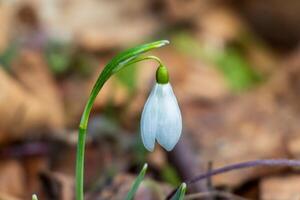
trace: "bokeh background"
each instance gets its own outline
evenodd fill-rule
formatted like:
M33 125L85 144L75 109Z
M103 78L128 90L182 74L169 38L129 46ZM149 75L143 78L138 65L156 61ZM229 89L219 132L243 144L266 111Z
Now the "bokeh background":
M170 80L182 110L184 130L180 141L173 152L167 153L157 144L154 153L148 153L142 145L139 132L139 121L143 106L154 82L156 63L148 61L129 67L112 78L104 87L96 101L90 120L86 156L86 199L93 200L124 199L134 178L146 161L149 165L147 177L135 198L141 200L164 199L168 193L182 182L210 169L248 160L268 158L300 158L300 0L150 0L89 0L0 0L0 199L7 200L30 199L31 193L37 193L40 199L70 200L74 198L74 171L78 122L91 89L98 75L109 60L120 51L138 44L163 39L170 39L171 45L149 53L160 58L170 70ZM253 168L221 175L188 188L188 192L197 195L188 199L244 199L283 200L300 198L300 176L297 169L277 168Z

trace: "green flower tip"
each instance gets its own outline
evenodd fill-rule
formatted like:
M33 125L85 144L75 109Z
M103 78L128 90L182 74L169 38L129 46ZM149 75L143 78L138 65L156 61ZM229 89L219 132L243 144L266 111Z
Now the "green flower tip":
M169 75L168 71L166 67L162 65L160 65L157 70L156 73L156 82L160 84L167 84L169 81Z

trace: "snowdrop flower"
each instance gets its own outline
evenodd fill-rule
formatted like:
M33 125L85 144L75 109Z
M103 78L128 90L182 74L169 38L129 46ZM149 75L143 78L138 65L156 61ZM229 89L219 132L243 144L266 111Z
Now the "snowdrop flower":
M171 151L177 143L180 137L182 130L182 121L181 114L176 98L174 94L171 86L169 82L169 78L167 68L161 65L160 65L156 72L156 83L153 88L149 97L148 98L143 110L141 120L141 131L142 139L143 143L147 150L152 151L154 150L156 140L160 145L168 151Z

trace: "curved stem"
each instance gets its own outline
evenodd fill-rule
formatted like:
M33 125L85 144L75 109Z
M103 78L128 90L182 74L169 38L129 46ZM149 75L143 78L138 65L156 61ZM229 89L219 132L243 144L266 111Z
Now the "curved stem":
M152 49L162 47L170 42L164 40L163 41L159 41L147 44L142 45L128 50L118 55L109 62L105 67L99 76L92 90L82 115L79 126L78 141L76 159L76 200L84 200L84 168L85 146L87 128L89 116L93 105L96 98L103 86L110 77L125 67L134 63L144 60L152 59L157 61L160 65L162 64L159 58L155 57L156 56L138 57L142 54Z
M258 160L248 161L230 165L228 165L224 167L212 170L206 173L202 174L199 175L190 180L186 181L187 185L189 185L202 180L213 176L219 174L239 169L261 166L276 166L295 167L300 167L300 160L280 159L261 159L263 160ZM169 200L175 194L176 190L173 190L167 197L166 199Z
M146 60L152 60L150 59L157 61L159 65L163 65L161 61L158 57L154 56L147 56L143 57L139 57L130 62L126 64L126 66L131 65L138 62Z
M102 78L100 77L104 77L108 76L108 73L104 69L102 73L100 75L98 80L97 81L92 90L91 94L85 107L82 115L79 127L86 130L87 129L88 119L93 105L96 98L98 94L102 88L104 84L108 79L111 75L103 80L104 81L98 81L99 80ZM154 56L146 56L144 57L139 57L134 59L123 65L123 67L126 67L130 65L134 64L138 62L151 59L156 61L160 64L158 65L163 65L161 61L158 57Z

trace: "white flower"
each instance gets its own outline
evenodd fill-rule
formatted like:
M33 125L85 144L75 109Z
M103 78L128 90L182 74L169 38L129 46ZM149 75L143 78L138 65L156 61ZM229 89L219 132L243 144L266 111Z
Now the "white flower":
M154 150L155 140L163 147L168 151L171 151L177 143L180 137L182 130L182 120L180 110L175 96L171 87L170 83L162 84L156 83L152 90L150 95L144 107L141 119L141 131L142 139L143 143L147 150L152 151Z

